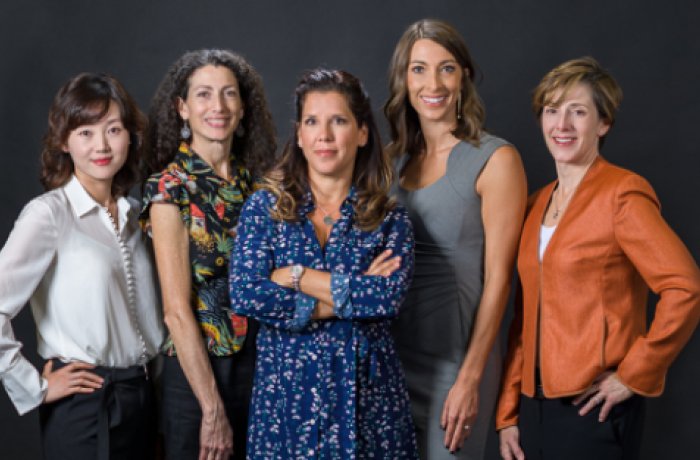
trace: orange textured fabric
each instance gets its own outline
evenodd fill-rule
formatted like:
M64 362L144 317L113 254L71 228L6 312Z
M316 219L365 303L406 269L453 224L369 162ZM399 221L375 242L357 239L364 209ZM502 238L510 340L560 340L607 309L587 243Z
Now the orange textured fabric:
M591 166L579 186L546 249L541 264L538 258L539 233L545 210L556 183L551 183L533 195L522 233L518 259L520 287L516 300L516 311L510 334L509 347L496 420L498 429L517 424L519 397L521 392L531 398L534 394L539 339L539 366L545 396L552 399L582 393L605 370L616 369L621 381L636 393L646 396L657 396L662 393L667 369L692 334L700 318L700 270L684 245L661 217L657 198L648 181L599 157ZM646 325L646 307L649 288L659 295L655 316L648 331Z

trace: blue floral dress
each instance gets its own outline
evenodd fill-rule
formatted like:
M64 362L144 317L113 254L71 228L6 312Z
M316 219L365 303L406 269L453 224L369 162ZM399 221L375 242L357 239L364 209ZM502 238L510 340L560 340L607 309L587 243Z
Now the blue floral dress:
M237 237L231 261L230 283L232 308L238 314L254 317L262 322L257 341L257 364L248 436L248 459L417 459L414 431L405 382L390 332L390 323L397 315L412 276L414 243L411 225L404 209L399 206L390 212L376 229L370 232L358 229L353 223L355 192L353 188L341 208L341 217L335 222L325 248L321 248L308 215L313 209L310 193L299 207L299 223L276 222L268 214L276 199L270 192L263 190L254 193L246 203L240 217ZM337 319L311 321L315 298L278 285L268 279L273 269L296 263L331 273L331 287ZM402 256L401 268L388 277L364 275L373 259L386 248Z

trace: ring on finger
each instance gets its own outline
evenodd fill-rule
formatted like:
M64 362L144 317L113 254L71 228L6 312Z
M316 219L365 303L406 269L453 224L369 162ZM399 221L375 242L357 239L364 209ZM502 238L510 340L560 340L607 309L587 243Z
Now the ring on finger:
M464 425L464 427L463 427L465 431L467 431L471 429L471 426L469 425Z

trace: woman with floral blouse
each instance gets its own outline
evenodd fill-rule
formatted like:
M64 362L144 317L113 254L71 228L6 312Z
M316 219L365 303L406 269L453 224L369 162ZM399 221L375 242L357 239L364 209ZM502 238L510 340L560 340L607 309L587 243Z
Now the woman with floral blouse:
M413 233L405 211L386 196L392 179L392 169L381 145L368 98L357 79L344 71L316 70L305 74L296 90L296 126L278 167L266 176L262 189L251 196L243 209L231 265L231 299L234 312L259 319L261 326L257 341L258 358L249 429L248 458L263 459L310 458L347 460L359 458L416 459L416 447L405 383L388 327L397 314L413 271Z
M230 312L227 285L228 263L239 212L252 187L251 175L262 172L275 153L274 133L260 78L253 68L240 56L225 50L202 50L184 54L169 70L156 93L151 111L150 154L147 165L150 176L144 187L142 221L152 234L164 305L164 320L171 334L164 347L162 415L167 459L213 459L244 458L247 420L254 362L253 324Z

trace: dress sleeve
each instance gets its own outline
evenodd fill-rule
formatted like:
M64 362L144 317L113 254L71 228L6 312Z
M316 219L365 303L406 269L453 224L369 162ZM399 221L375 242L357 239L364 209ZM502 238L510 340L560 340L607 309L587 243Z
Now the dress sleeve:
M265 198L268 192L261 192L254 193L245 204L240 216L234 248L231 256L229 281L231 306L236 314L255 318L264 323L273 327L295 331L299 330L309 323L317 301L311 296L281 286L270 280L270 274L275 269L272 236L272 232L276 223L269 215L269 201Z
M14 227L5 245L0 253L0 327L0 379L20 416L42 403L48 385L38 371L20 352L22 345L14 336L11 321L27 303L48 269L55 255L58 230L53 214L47 204L35 199L26 206L15 223Z
M334 312L339 318L348 319L383 319L396 317L412 279L414 263L414 241L412 227L405 209L398 207L388 214L381 228L385 234L384 243L377 253L388 249L392 249L392 256L401 255L401 266L389 277L366 275L362 273L341 273L337 271L331 271L331 292L334 303Z
M190 208L190 189L196 186L195 182L190 180L185 172L177 168L171 168L163 172L152 175L146 182L144 186L141 211L140 216L140 221L143 229L147 231L150 229L149 218L150 208L153 203L167 203L176 205L179 209L181 217L186 227L189 228L191 219Z
M620 246L652 291L659 296L654 317L647 334L637 338L618 367L617 372L622 382L637 393L647 396L657 396L663 391L665 376L670 365L692 334L700 318L700 271L687 249L661 216L656 196L650 185L641 177L634 175L625 179L618 187L618 204L615 216L615 234Z

